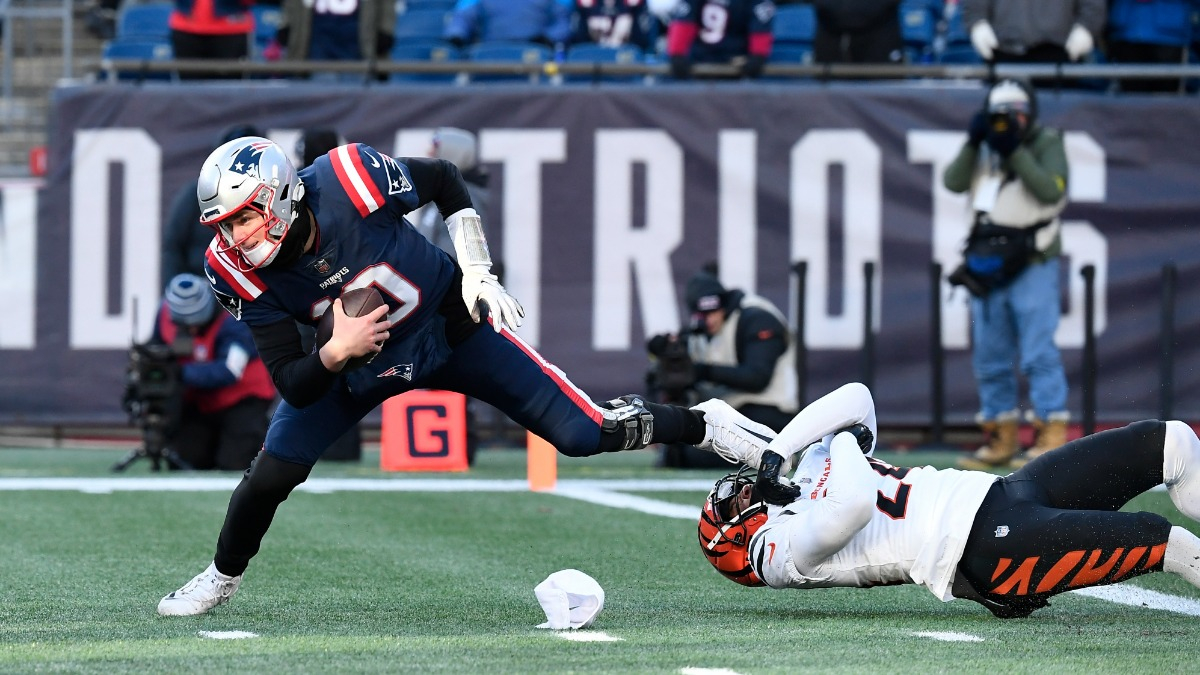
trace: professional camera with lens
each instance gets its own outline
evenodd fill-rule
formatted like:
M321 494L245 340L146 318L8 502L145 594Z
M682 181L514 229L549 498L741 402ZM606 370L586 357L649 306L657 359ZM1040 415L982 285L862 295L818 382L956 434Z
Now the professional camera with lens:
M654 364L647 376L647 383L649 387L661 393L664 402L668 403L683 404L687 402L688 392L696 383L695 365L688 352L687 335L657 335L648 342L647 349L654 358Z
M153 414L165 414L171 401L181 395L180 371L175 352L170 345L155 343L133 344L126 374L125 409L136 421L144 421L147 416Z

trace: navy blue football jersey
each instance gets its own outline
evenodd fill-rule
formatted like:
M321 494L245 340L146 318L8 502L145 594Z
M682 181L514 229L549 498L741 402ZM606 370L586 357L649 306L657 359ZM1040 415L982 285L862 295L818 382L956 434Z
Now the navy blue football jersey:
M448 255L415 230L403 217L431 200L418 195L406 165L362 143L338 147L299 172L317 232L313 248L289 266L277 270L270 266L244 273L212 242L206 255L205 271L222 305L237 319L255 327L291 318L313 326L341 291L375 286L389 305L390 342L413 333L430 320L451 284L455 267Z
M776 8L771 0L683 0L672 10L672 20L695 24L698 30L695 41L692 45L690 56L695 62L728 62L734 57L750 53L750 36L754 34L770 35Z

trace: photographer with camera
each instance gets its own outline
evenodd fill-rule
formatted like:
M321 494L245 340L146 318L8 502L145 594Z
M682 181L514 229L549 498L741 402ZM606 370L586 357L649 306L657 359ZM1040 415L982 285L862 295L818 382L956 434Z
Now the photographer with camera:
M1008 78L991 86L984 108L972 118L967 142L945 172L942 181L951 192L967 193L974 221L964 249L964 262L948 277L951 284L965 286L971 294L973 366L979 389L980 407L978 418L989 442L959 463L963 468L976 469L1020 465L1067 442L1067 384L1061 357L1053 338L1060 318L1059 281L1061 242L1061 213L1067 202L1068 168L1062 133L1037 125L1037 99L1030 85ZM1014 367L1018 365L1028 381L1032 409L1027 416L1037 430L1036 443L1025 456L1014 461L1019 451L1018 382Z
M150 344L168 345L178 365L178 385L182 399L179 413L168 421L165 436L166 447L196 469L245 470L262 447L268 422L268 411L276 392L264 364L258 355L249 328L218 309L217 301L204 278L186 272L170 279Z
M711 271L698 272L686 285L686 301L692 316L691 325L679 335L656 335L647 342L647 351L656 359L649 383L669 402L684 404L718 397L750 419L777 431L786 425L798 409L794 341L783 314L766 299L739 289L726 289ZM721 466L711 453L701 453L685 447L669 446L664 449L663 466Z

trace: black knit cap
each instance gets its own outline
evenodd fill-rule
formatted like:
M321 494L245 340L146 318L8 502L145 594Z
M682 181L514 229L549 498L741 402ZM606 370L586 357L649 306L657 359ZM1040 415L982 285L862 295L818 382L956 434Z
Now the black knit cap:
M701 271L688 281L685 294L688 307L692 313L713 311L723 309L727 296L727 291L718 279L710 273Z

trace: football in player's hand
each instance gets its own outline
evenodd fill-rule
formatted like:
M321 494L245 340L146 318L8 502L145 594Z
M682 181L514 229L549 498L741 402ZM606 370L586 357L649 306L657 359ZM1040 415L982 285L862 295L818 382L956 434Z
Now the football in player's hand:
M368 314L385 304L381 294L373 287L349 290L342 293L340 297L343 311L348 317L359 317ZM331 304L320 318L317 328L315 342L318 350L328 342L332 337L334 326L334 306ZM371 352L365 355L350 358L343 367L342 372L347 372L366 365L372 361L377 352Z

